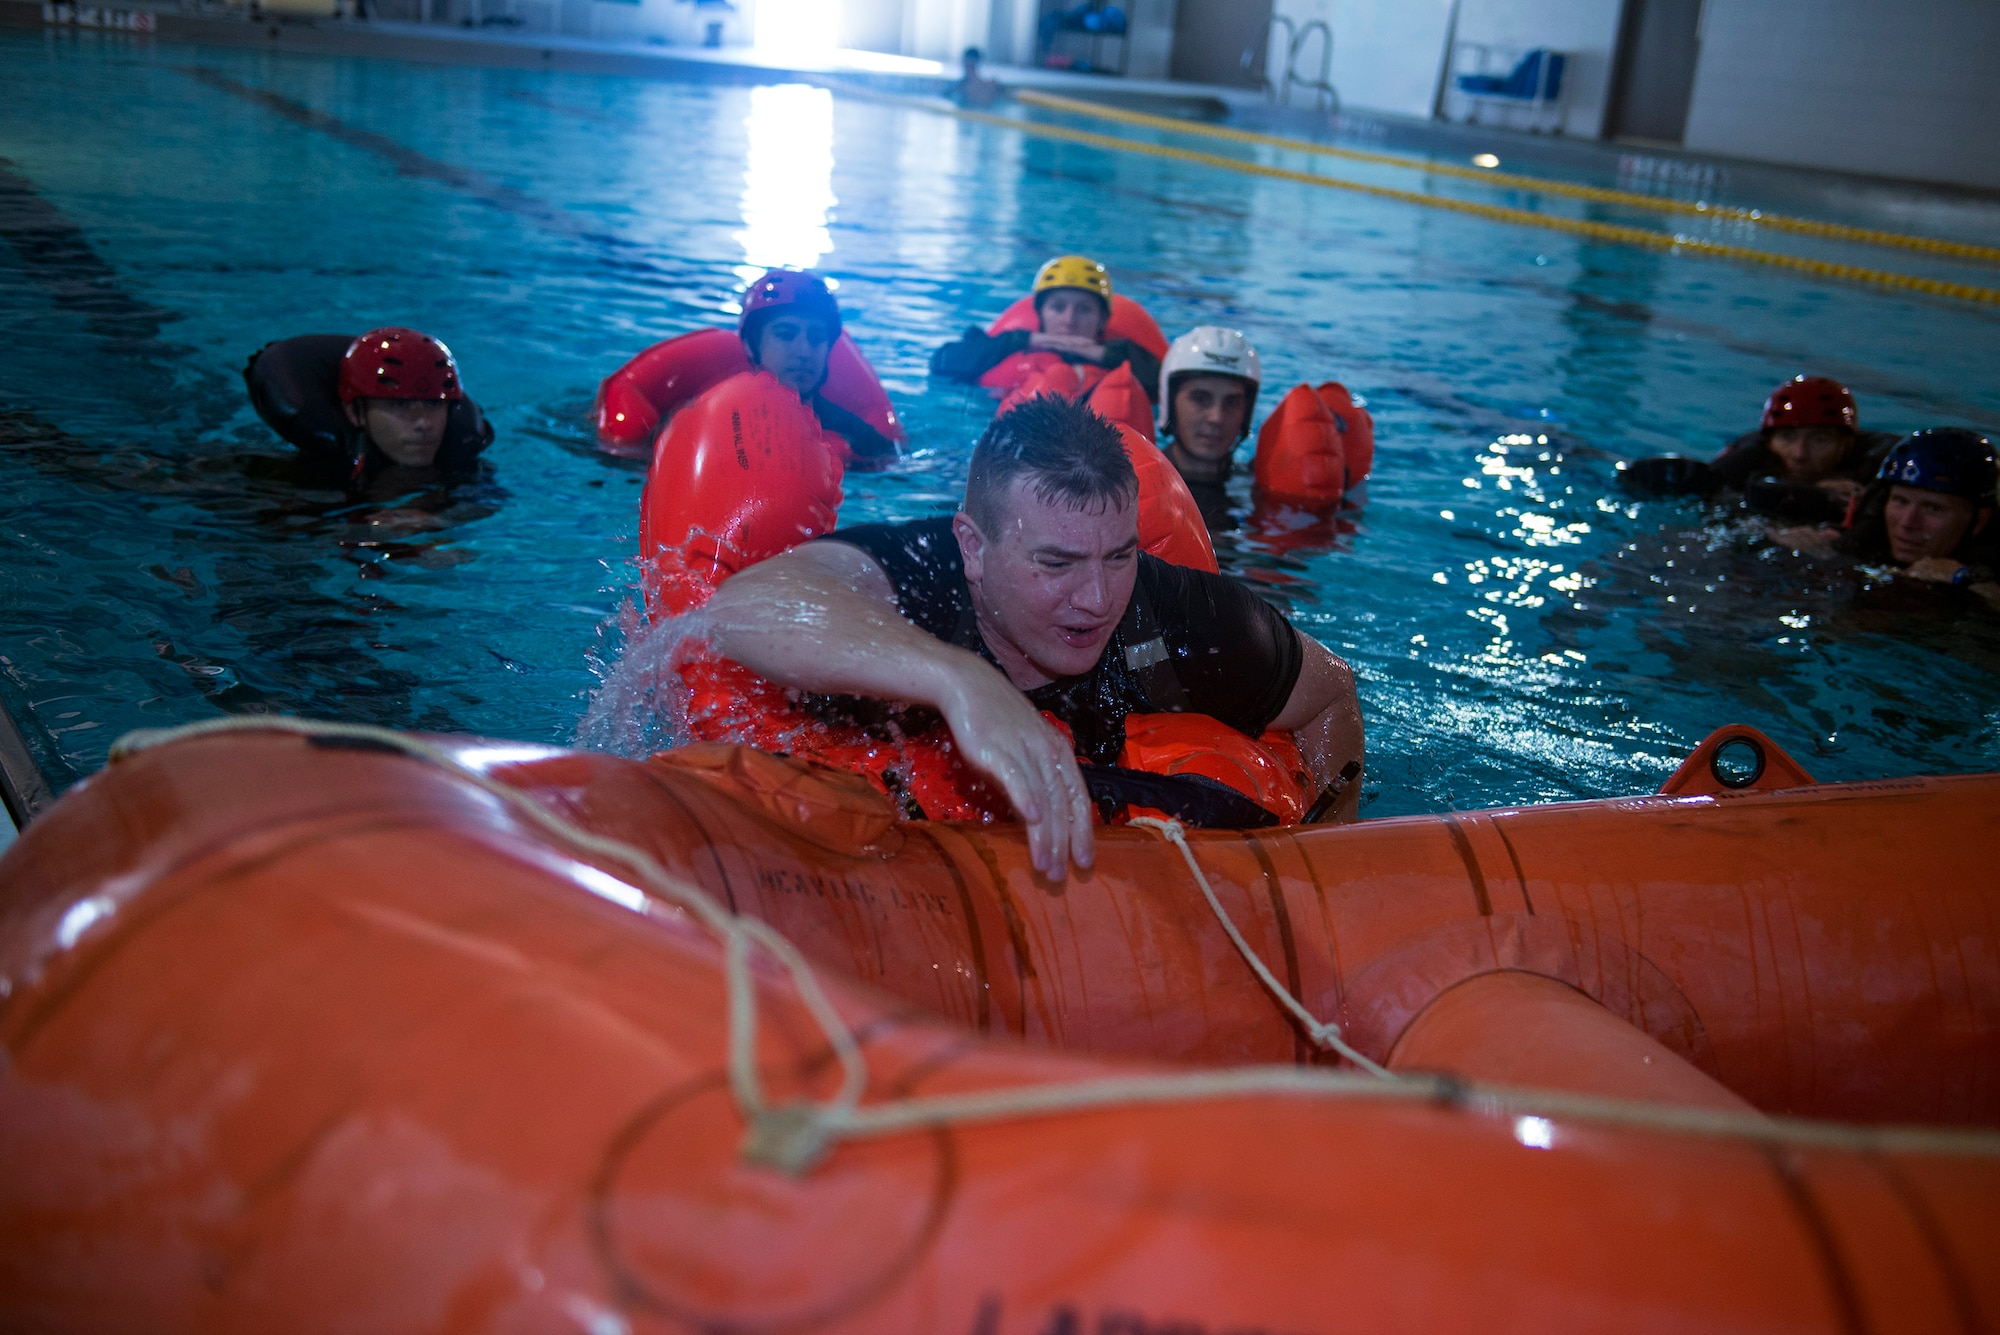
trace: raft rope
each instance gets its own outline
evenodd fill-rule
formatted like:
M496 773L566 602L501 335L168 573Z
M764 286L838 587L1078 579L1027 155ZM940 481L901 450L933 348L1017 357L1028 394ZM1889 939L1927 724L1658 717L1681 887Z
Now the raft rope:
M1194 136L1199 136L1476 181L1486 184L1664 213L1683 213L1753 224L1768 229L1851 242L2000 263L2000 247L1989 246L1819 221L1701 200L1684 200L1371 151L1259 133L1113 107L1102 103L1021 89L1013 94L1016 101L1048 110Z
M1152 829L1178 849L1197 885L1229 939L1269 993L1291 1014L1317 1047L1334 1052L1381 1079L1390 1080L1399 1078L1345 1042L1338 1023L1320 1021L1278 980L1244 938L1220 902L1185 837L1184 827L1176 820L1142 816L1130 818L1127 825Z
M2000 1159L2000 1133L1932 1128L1856 1126L1488 1085L1435 1075L1383 1078L1310 1068L1256 1066L1104 1078L860 1104L870 1077L860 1041L835 1008L809 962L785 937L760 920L737 915L696 885L670 873L644 850L581 828L427 741L383 728L269 716L230 716L175 728L128 733L110 749L113 764L162 745L228 732L269 732L349 742L360 748L394 753L432 765L477 788L571 848L626 866L642 895L688 911L723 940L729 1028L727 1055L729 1087L748 1128L741 1148L746 1161L794 1174L807 1173L841 1141L1028 1117L1272 1095L1352 1099L1384 1099L1489 1117L1541 1117L1660 1133L1845 1152L1961 1155ZM827 1100L772 1104L765 1099L756 1061L757 1005L751 955L761 946L787 974L844 1073L837 1093Z
M1075 143L1115 152L1126 152L1369 196L1511 224L1553 231L1650 250L1731 260L1868 285L1987 304L2000 304L2000 289L1774 252L1628 225L1607 223L1458 199L1295 170L1164 144L1155 144L1068 127L886 95L880 99L1039 138Z

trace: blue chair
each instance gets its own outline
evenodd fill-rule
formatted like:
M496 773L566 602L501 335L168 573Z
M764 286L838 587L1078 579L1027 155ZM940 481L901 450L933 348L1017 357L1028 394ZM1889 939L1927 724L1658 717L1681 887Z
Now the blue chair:
M1471 101L1476 109L1481 104L1525 107L1536 113L1538 124L1544 111L1556 111L1556 126L1560 125L1560 106L1566 55L1540 47L1524 53L1507 74L1484 72L1454 75L1458 92ZM1464 44L1485 54L1487 49Z

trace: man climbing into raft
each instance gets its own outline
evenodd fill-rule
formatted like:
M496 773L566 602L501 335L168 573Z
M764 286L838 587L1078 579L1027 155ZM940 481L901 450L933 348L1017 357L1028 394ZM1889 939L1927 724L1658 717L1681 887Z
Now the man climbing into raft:
M883 699L930 707L941 715L961 756L1000 787L1028 829L1033 862L1051 880L1092 862L1092 799L1077 760L1109 765L1124 748L1126 719L1140 714L1205 714L1251 739L1271 728L1293 733L1315 780L1340 796L1339 814L1351 815L1358 799L1364 730L1350 667L1233 580L1153 559L1137 548L1137 477L1115 429L1083 405L1048 395L998 415L974 448L961 511L947 518L846 528L751 567L725 582L708 605L711 648L772 682L809 692Z
M1059 362L1077 368L1080 390L1087 391L1107 373L1124 364L1150 397L1158 381L1164 340L1142 308L1114 296L1108 272L1101 263L1083 256L1067 255L1048 260L1035 275L1029 299L1017 303L989 329L968 328L963 337L934 351L930 364L931 374L966 383L979 383L1002 395Z

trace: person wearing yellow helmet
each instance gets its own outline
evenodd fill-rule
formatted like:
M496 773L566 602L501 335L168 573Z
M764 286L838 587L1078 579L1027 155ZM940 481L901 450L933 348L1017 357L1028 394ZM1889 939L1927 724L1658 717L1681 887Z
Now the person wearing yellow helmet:
M1152 350L1129 338L1120 337L1108 329L1114 312L1112 285L1107 270L1100 262L1077 254L1054 257L1040 268L1032 286L1033 329L1016 322L1011 311L990 329L968 328L963 337L934 351L930 364L931 374L966 383L978 382L1010 357L1041 355L1090 369L1100 374L1125 363L1150 395L1158 384L1160 359Z

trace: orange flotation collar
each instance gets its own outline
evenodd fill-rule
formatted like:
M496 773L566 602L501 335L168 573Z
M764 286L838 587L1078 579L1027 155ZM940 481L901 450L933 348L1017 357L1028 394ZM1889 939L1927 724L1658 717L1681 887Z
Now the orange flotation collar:
M1373 466L1374 438L1372 418L1338 382L1325 382L1316 388L1302 383L1289 391L1259 430L1253 469L1253 488L1260 497L1310 506L1338 504L1347 491L1366 478Z
M713 328L694 331L657 343L638 354L601 383L594 408L599 447L616 455L641 455L652 449L661 424L719 382L753 369L737 332ZM827 376L818 392L824 399L854 414L888 439L902 444L908 436L873 368L850 335L842 331L829 352Z
M1086 363L1067 362L1060 354L1043 350L1029 350L1009 356L983 374L977 382L1003 400L1037 377L1048 379L1048 387L1073 398L1091 391L1107 374L1106 368ZM1105 340L1123 339L1146 349L1156 357L1165 357L1169 344L1162 331L1142 305L1116 293L1111 297L1111 310L1101 337ZM1015 301L988 329L989 336L1019 330L1034 332L1040 329L1040 316L1032 295ZM1073 388L1065 382L1074 379Z

